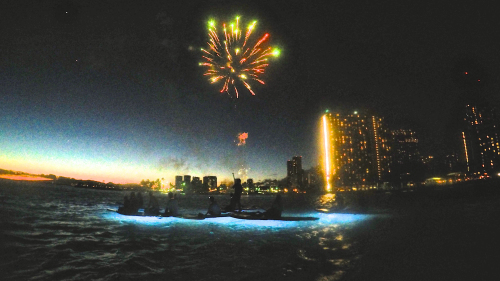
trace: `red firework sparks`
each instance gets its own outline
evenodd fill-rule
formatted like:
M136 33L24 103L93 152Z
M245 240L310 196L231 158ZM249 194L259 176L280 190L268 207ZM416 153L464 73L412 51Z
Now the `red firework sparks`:
M238 137L239 141L238 146L244 145L246 144L246 140L248 137L248 133L245 132L238 135Z

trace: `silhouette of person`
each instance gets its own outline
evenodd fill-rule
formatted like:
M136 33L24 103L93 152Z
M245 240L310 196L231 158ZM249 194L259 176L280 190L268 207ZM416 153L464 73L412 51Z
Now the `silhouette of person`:
M138 199L135 193L136 192L131 192L129 199L130 203L130 205L129 203L130 208L128 208L128 212L132 214L135 214L138 210L139 207L138 206L139 204Z
M231 193L230 196L230 201L229 206L228 204L225 208L224 206L224 211L229 212L234 211L235 209L235 207L236 203L234 193Z
M143 208L144 203L142 194L140 193L142 192L138 192L137 195L137 207L140 208L138 209Z
M221 214L221 210L214 197L212 196L209 197L210 203L210 204L206 214L204 215L216 216L220 216Z
M240 203L241 197L241 193L242 195L243 188L241 184L241 179L237 178L236 180L235 178L235 182L232 188L236 189L235 190L234 195L235 207L235 209L237 204L240 212L242 211L241 202Z
M126 194L124 197L124 203L122 207L119 207L118 211L117 212L121 214L128 214L130 209L131 209L129 197Z
M169 201L168 201L165 209L164 216L177 216L179 215L178 208L178 203L172 192L167 193L169 197Z
M154 196L152 191L150 191L149 194L149 202L147 207L145 211L146 214L153 215L158 215L159 213L159 204L158 199Z
M281 216L283 209L282 199L280 194L278 194L272 204L271 208L265 211L264 213L264 217L271 218L281 218Z

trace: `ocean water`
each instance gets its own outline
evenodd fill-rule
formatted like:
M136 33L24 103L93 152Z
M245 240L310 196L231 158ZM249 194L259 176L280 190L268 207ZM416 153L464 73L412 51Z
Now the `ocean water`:
M357 260L364 254L367 237L364 226L375 219L388 220L382 215L326 214L314 210L331 203L321 197L309 195L284 195L285 216L312 216L320 218L315 221L259 221L241 220L229 217L213 219L195 220L175 218L133 217L123 216L107 209L117 209L127 192L92 190L43 183L0 180L0 280L340 280L351 270L356 267ZM195 214L206 211L208 200L206 195L178 196L181 214ZM270 196L242 196L242 204L248 206L269 207L274 198ZM217 195L217 200L222 207L230 201L227 195ZM163 207L166 203L167 195L157 194Z

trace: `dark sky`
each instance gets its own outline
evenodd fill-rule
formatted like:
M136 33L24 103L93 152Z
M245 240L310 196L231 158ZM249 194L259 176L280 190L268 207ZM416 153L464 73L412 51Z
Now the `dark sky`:
M285 177L286 161L295 155L302 155L305 169L317 164L317 124L324 109L351 112L355 110L384 117L390 128L409 128L418 132L424 153L443 155L456 139L461 108L465 102L483 97L498 106L500 62L498 32L500 25L497 19L498 9L488 2L472 1L462 4L443 1L329 1L256 1L21 1L2 1L0 20L2 38L0 42L0 119L3 128L0 133L0 166L4 168L115 181L138 181L143 178L170 177L176 174L206 175L215 173L220 179L229 178L241 168L247 169L247 176L259 179ZM198 64L201 60L200 47L206 47L208 18L229 22L237 14L245 21L259 20L256 33L271 33L270 45L281 48L281 56L270 64L264 77L266 85L256 87L256 97L242 91L239 100L218 92L219 86L209 84ZM249 132L246 146L237 147L234 140L239 132Z

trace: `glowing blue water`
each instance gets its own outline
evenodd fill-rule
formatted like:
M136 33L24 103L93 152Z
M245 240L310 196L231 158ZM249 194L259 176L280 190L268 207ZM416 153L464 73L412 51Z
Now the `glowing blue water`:
M117 209L125 193L121 192L90 190L39 183L0 181L0 229L1 236L0 257L3 280L182 280L224 280L231 278L238 280L315 280L322 277L339 277L350 267L352 262L359 254L355 232L356 227L373 217L368 215L328 214L315 212L312 203L317 199L292 196L284 196L285 216L319 217L317 221L302 221L244 220L228 217L200 220L192 220L177 218L137 217L119 215L106 209ZM181 214L195 214L205 211L208 204L207 195L183 196L178 197ZM274 198L268 196L243 196L242 201L243 205L267 208ZM226 196L221 195L216 198L222 206L228 203ZM166 204L167 197L158 194L162 207Z

